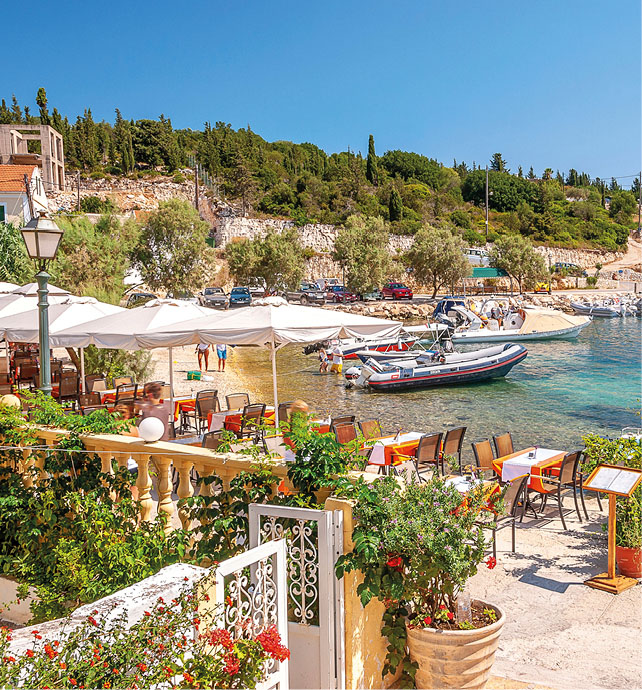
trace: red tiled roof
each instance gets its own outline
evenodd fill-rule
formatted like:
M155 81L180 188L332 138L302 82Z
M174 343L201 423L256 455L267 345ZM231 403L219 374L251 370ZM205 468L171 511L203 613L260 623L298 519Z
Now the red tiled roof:
M33 173L37 166L33 165L0 165L0 191L11 192L20 192L24 191L24 175L26 174L29 180L31 180Z

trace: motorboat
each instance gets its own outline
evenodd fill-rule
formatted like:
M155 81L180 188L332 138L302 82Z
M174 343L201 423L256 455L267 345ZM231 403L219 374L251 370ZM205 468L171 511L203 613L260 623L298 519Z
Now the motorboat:
M528 355L526 348L518 344L508 343L464 353L419 353L413 358L404 357L396 360L378 361L371 357L366 360L360 368L358 377L348 382L348 386L367 388L378 391L391 391L478 382L504 376Z
M526 309L511 307L505 312L497 309L488 316L481 309L479 313L468 308L462 300L444 300L449 303L440 307L440 302L432 315L439 320L453 327L452 339L454 343L478 343L535 340L576 337L580 331L591 323L591 317L582 315L568 315L561 311L547 308L532 308Z
M570 306L574 309L575 314L606 318L623 317L623 311L622 306L619 302L615 303L610 300L603 300L594 302L570 302Z

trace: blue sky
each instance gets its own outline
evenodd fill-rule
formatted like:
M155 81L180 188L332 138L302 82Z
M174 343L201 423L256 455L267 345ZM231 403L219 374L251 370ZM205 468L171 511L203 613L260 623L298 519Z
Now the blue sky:
M349 1L229 0L225 1L113 0L106 2L62 0L56 3L33 0L28 6L38 12L29 17L20 3L7 3L2 12L4 26L29 27L28 50L4 50L0 75L0 93L8 100L13 92L36 113L35 94L39 85L46 88L50 104L71 117L91 106L95 118L112 120L115 106L128 118L169 116L175 127L201 128L205 121L226 121L236 128L247 125L268 140L310 141L330 152L351 149L366 152L368 134L373 133L378 153L397 148L419 152L451 165L453 158L484 166L494 151L501 151L513 172L522 167L587 170L592 176L630 175L640 169L640 3L636 0L500 0L449 2L443 0Z

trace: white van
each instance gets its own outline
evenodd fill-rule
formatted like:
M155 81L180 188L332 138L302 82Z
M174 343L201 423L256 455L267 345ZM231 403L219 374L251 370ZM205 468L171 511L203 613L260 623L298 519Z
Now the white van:
M327 287L341 284L337 278L320 278L315 281L320 290L326 290Z
M490 266L490 261L488 252L484 249L476 248L469 248L464 251L465 256L472 265L477 266Z

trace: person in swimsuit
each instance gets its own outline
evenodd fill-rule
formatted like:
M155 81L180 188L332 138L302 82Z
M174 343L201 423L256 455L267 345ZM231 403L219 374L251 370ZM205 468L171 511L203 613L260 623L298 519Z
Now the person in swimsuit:
M209 351L209 344L201 343L197 345L196 351L198 356L199 371L202 371L202 364L204 358L205 366L205 371L209 370L208 369Z
M226 363L227 353L227 348L226 344L216 344L216 350L218 358L218 372L224 372Z

